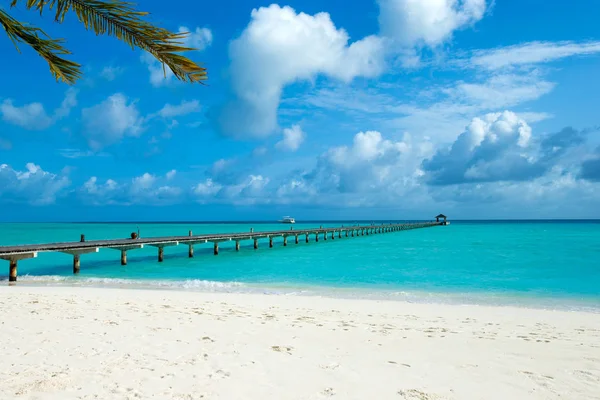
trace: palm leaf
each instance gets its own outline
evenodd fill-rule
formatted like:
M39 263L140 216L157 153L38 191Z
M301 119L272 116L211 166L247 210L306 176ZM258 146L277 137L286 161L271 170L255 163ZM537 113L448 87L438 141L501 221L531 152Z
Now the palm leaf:
M74 83L77 79L81 77L80 65L61 57L61 55L71 54L68 50L62 46L63 39L50 39L41 29L31 26L22 24L0 9L0 23L15 46L19 51L18 42L27 44L33 48L40 56L46 60L55 79L69 83Z
M163 28L157 27L142 19L149 13L134 10L134 4L118 0L12 0L11 7L23 2L28 9L35 9L42 14L46 9L55 10L55 21L59 23L63 22L66 15L70 10L74 11L87 30L92 30L98 35L106 35L113 36L127 43L133 48L137 47L150 53L160 62L167 66L179 80L191 82L200 82L207 79L206 69L178 53L195 50L194 48L183 46L183 40L188 33L173 33Z

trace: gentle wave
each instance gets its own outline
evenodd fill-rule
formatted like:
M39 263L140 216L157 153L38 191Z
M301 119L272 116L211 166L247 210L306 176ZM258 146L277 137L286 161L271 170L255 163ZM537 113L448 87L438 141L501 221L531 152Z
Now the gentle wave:
M41 284L45 284L53 285L63 283L69 286L92 286L143 287L186 289L214 290L217 291L243 287L245 284L238 282L225 282L202 280L193 279L177 281L161 280L142 280L115 278L105 278L95 277L83 278L53 275L43 275L39 276L29 275L24 275L19 277L19 282Z
M544 298L523 297L516 294L502 293L458 293L390 290L370 288L336 287L282 284L254 284L231 281L227 282L194 279L180 280L154 280L90 277L84 278L69 276L46 275L42 276L24 275L19 278L19 284L38 286L106 287L113 288L179 290L205 292L239 293L295 296L317 296L347 299L379 300L398 301L419 304L440 304L463 305L496 306L509 306L558 310L583 311L600 313L600 304L596 301L574 301L570 299Z

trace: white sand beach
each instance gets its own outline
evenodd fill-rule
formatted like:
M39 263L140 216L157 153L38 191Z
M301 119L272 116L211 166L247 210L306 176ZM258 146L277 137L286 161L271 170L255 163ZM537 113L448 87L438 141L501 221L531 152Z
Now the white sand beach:
M600 314L550 311L518 308L412 304L392 301L352 300L312 297L54 287L0 287L0 399L300 399L526 399L600 399Z

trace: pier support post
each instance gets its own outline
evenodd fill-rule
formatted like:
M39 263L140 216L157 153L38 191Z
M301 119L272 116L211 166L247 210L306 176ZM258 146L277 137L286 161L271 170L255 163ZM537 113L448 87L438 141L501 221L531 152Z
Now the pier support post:
M335 240L335 231L332 231L331 234L331 239L334 240Z
M283 239L283 246L287 246L287 236L284 236Z
M269 247L272 248L273 246L273 238L271 237L269 237Z
M188 247L188 256L189 258L193 258L194 256L194 248L192 244L191 243Z
M240 249L240 241L236 241L236 243L235 247L236 251L239 251Z
M173 242L169 242L153 243L148 243L147 245L152 247L156 247L158 250L158 262L163 262L164 258L164 247L173 246L175 246L179 244L178 240Z
M16 282L17 280L17 260L13 259L10 260L9 273L9 282Z
M100 248L94 247L89 248L75 248L62 251L67 254L73 255L73 274L78 274L80 271L81 262L80 262L82 253L83 254L98 252Z
M74 254L73 257L73 273L75 274L79 274L80 270L80 254Z
M299 235L295 235L295 244L298 244L299 242Z
M338 238L342 238L342 232L340 231L338 231Z
M254 238L254 248L255 250L258 249L258 239L256 238Z
M5 254L0 257L2 259L9 261L9 282L17 282L17 264L19 260L33 258L37 257L37 252L31 252L29 253Z
M323 232L323 238L326 242L327 238L327 232Z
M214 252L213 250L213 252L215 256L219 254L219 246L218 242L214 242L213 247Z
M318 242L319 240L319 233L316 233L315 236L315 242Z
M305 242L308 243L309 243L309 236L308 232L305 236Z
M125 249L121 250L121 264L122 266L127 265L127 250L123 250Z

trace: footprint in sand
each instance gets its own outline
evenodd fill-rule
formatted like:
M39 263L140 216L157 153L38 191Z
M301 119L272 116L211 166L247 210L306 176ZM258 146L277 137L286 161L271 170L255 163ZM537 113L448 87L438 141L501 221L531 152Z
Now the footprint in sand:
M214 374L210 374L207 376L211 379L221 379L230 377L230 373L226 371L219 369L220 370L216 370Z
M291 351L293 349L292 347L282 346L272 346L272 350L278 352L286 352L291 355L292 354Z
M320 365L320 368L330 370L334 370L338 368L339 368L340 365L337 363L331 363L327 365Z
M442 400L442 398L436 395L424 392L419 390L413 389L409 389L407 390L400 390L397 392L403 399L410 400Z
M585 370L575 370L573 373L574 375L584 379L585 380L591 383L595 384L600 383L600 376L596 375L592 372Z
M542 375L536 374L532 372L528 371L518 371L523 374L524 374L534 381L537 384L542 387L546 388L550 388L551 384L554 379L552 376Z

